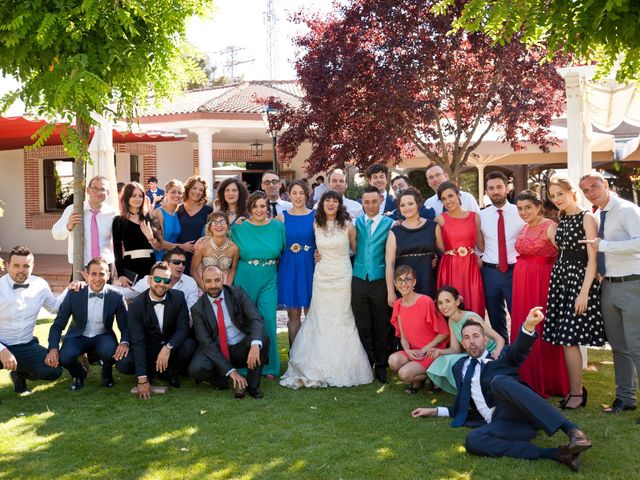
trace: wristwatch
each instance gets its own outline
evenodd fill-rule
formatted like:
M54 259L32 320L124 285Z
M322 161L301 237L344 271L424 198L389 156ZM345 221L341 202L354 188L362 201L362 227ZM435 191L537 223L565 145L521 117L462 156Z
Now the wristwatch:
M167 342L165 345L170 351L174 348L174 346Z

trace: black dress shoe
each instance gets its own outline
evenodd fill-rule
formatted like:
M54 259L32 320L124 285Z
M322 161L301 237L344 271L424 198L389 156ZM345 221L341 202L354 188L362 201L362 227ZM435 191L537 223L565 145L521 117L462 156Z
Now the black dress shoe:
M571 453L567 446L560 446L554 457L556 461L565 465L575 471L579 471L581 460L581 456L582 452L576 453Z
M27 388L26 378L23 374L13 371L10 372L10 377L13 383L14 387L14 392L18 394L22 394L28 392L28 386Z
M603 409L603 413L619 413L623 411L627 411L636 410L636 405L624 405L620 399L616 398L611 406Z
M569 442L567 448L572 454L576 454L588 449L592 447L592 443L591 441L584 432L578 429L573 429L568 432Z
M176 375L171 375L169 378L169 383L172 387L176 388L180 388L181 384L178 376Z
M262 392L258 389L257 388L247 387L246 389L246 393L250 395L252 397L256 399L260 399L264 396Z
M376 367L375 370L375 378L382 384L388 384L389 382L387 378L387 372L386 368Z
M110 366L105 366L103 365L101 373L101 381L103 386L107 388L109 388L113 387L115 383L113 379L112 372L112 367Z
M216 386L215 384L215 389L220 391L227 390L229 389L229 385L227 384L217 384Z
M84 387L84 378L82 377L75 377L70 387L70 390L75 391L76 391Z

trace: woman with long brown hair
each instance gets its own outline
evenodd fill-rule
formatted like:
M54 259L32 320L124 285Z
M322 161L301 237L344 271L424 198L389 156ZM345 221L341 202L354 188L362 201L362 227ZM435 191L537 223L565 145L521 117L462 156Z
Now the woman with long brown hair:
M190 267L195 247L193 243L200 238L208 217L213 208L207 205L207 183L205 179L195 175L188 178L184 186L183 204L178 207L177 213L180 224L181 231L177 241L187 246L186 253L186 262L185 271L190 273Z

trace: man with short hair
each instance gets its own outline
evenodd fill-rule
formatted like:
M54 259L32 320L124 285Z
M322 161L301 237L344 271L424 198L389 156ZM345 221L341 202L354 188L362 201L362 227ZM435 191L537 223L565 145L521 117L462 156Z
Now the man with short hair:
M352 220L353 221L363 213L362 205L356 201L350 199L345 196L345 192L347 188L346 175L342 169L334 169L329 175L329 189L338 192L342 197L343 203ZM317 204L313 207L317 209Z
M313 193L313 198L316 203L320 201L321 196L330 188L323 182L325 181L324 176L320 175L316 178L316 182L319 184L314 188Z
M164 190L158 187L158 179L154 176L150 176L147 182L148 188L146 192L146 196L148 197L151 204L152 209L160 207L165 194Z
M292 207L291 203L280 198L280 191L281 183L280 176L274 171L268 170L263 172L261 186L267 197L269 212L271 217L275 218L284 211L288 211Z
M517 258L517 253L515 249L515 241L526 223L520 217L516 206L508 202L508 179L502 172L496 171L488 174L485 178L485 189L490 199L492 204L480 211L481 228L484 240L484 251L481 256L482 260L481 274L482 274L486 306L492 328L508 342L509 336L506 320L506 309L511 312L512 300L513 271Z
M260 381L263 364L268 362L269 340L264 331L263 320L257 308L241 287L224 285L222 273L217 266L207 266L202 273L205 292L191 310L199 346L189 368L190 375L198 382L210 381L220 390L228 388L228 378L232 380L234 386L236 398L244 398L244 391L254 398L259 399L263 396L260 390ZM248 367L248 375L246 379L235 369Z
M517 371L528 355L537 337L536 327L544 318L541 307L534 307L529 313L515 342L502 350L498 359L493 360L486 349L488 341L482 323L467 319L462 328L462 346L468 355L457 361L452 368L458 392L451 407L419 408L412 412L413 417L429 416L452 417L451 425L455 427L466 426L477 427L466 436L465 448L470 454L491 457L504 456L534 460L541 459L555 460L577 471L580 465L581 454L593 445L584 432L525 384L519 381ZM560 429L568 436L569 444L556 448L543 448L530 443L540 429L550 436Z
M601 278L601 307L606 335L613 352L614 370L616 386L616 397L610 407L605 408L605 412L614 414L627 410L635 410L637 405L637 381L640 371L640 207L613 194L609 189L608 183L600 173L593 172L580 179L579 185L585 196L593 205L598 207L596 214L599 220L598 238L584 241L597 252L598 262L598 273Z
M87 373L86 369L78 360L78 356L87 353L94 353L102 364L101 380L104 387L110 388L114 385L112 370L114 363L127 356L129 348L126 304L123 297L115 288L108 285L109 267L105 259L97 257L90 261L86 268L86 286L76 291L68 291L60 307L57 315L49 331L48 352L45 363L51 367L57 367L61 365L68 370L73 380L71 390L78 390L83 388ZM117 343L113 325L115 317L121 334L121 342ZM71 317L71 324L65 334L62 348L60 348L60 339Z
M148 292L137 297L130 305L128 315L128 327L132 353L116 364L116 368L124 374L135 374L137 378L137 393L139 398L147 399L152 396L151 382L156 376L162 376L168 379L171 386L180 388L178 373L188 367L196 347L196 341L189 337L189 313L183 293L175 289L170 289L171 277L171 270L167 262L157 262L151 269L148 279L149 287Z
M365 177L369 185L375 186L383 197L380 207L380 213L383 214L393 211L396 207L395 199L391 196L387 190L388 187L390 174L387 166L382 164L373 164L366 169Z
M7 269L7 274L0 278L0 369L4 368L10 371L10 377L14 386L14 392L20 394L29 394L26 380L55 380L62 375L62 367L50 367L45 362L47 351L33 334L38 314L42 306L52 313L56 313L62 298L55 298L45 280L33 275L34 257L30 250L23 246L15 246L9 254Z
M385 278L385 253L387 236L394 223L392 219L379 213L382 196L376 187L369 185L364 188L362 198L365 214L359 217L355 221L357 247L354 259L351 295L351 304L361 342L368 356L370 364L374 366L375 377L382 383L387 383L387 333L389 326L389 308L387 304L387 290Z
M398 175L391 180L391 187L394 192L396 200L403 190L405 190L411 186L413 186L411 181L407 175ZM421 205L419 212L420 217L430 220L435 220L435 213L432 208L428 208L424 205ZM404 216L400 212L398 207L392 211L386 213L394 220L405 220Z
M73 246L74 226L82 221L84 222L84 259L83 264L87 265L92 258L100 256L108 262L111 273L115 258L113 253L112 230L113 221L118 212L105 202L109 191L109 180L103 176L95 176L90 180L86 190L87 197L84 203L84 216L73 211L73 204L67 207L60 218L53 226L51 231L54 239L59 240L68 239L68 262L73 265Z
M440 165L434 163L427 167L425 174L429 187L436 193L424 202L425 207L432 208L434 211L436 216L441 215L443 211L443 205L437 194L438 188L444 181L450 181L449 176ZM464 209L475 212L479 212L480 209L476 200L470 193L461 190L460 193L461 205Z
M162 261L167 263L171 270L171 282L169 288L181 291L184 295L188 308L190 308L197 302L199 295L198 287L195 280L184 272L186 265L186 253L181 247L174 247L163 254ZM132 287L124 287L122 286L116 287L124 297L128 301L147 291L150 285L148 275L139 280Z

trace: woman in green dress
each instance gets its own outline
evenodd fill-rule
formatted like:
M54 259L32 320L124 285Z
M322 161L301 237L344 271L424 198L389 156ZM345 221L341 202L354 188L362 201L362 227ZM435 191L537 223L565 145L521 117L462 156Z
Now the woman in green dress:
M274 378L280 375L280 362L276 332L276 322L278 295L278 261L285 246L285 232L283 223L269 219L266 195L260 191L256 191L250 197L248 203L248 210L251 217L240 224L234 224L231 229L231 238L241 251L234 281L234 284L242 287L256 305L263 318L265 333L269 339L269 363L263 369L263 374L268 378Z
M484 334L490 338L486 348L494 359L498 357L504 345L504 338L492 329L489 322L482 319L473 311L464 311L463 298L453 286L445 285L440 288L436 294L436 302L438 309L443 316L448 319L450 346L445 349L432 348L426 354L436 359L427 370L428 376L436 386L453 395L458 394L452 371L453 365L461 358L467 355L463 350L461 345L462 337L461 332L464 324L469 318L484 325Z

